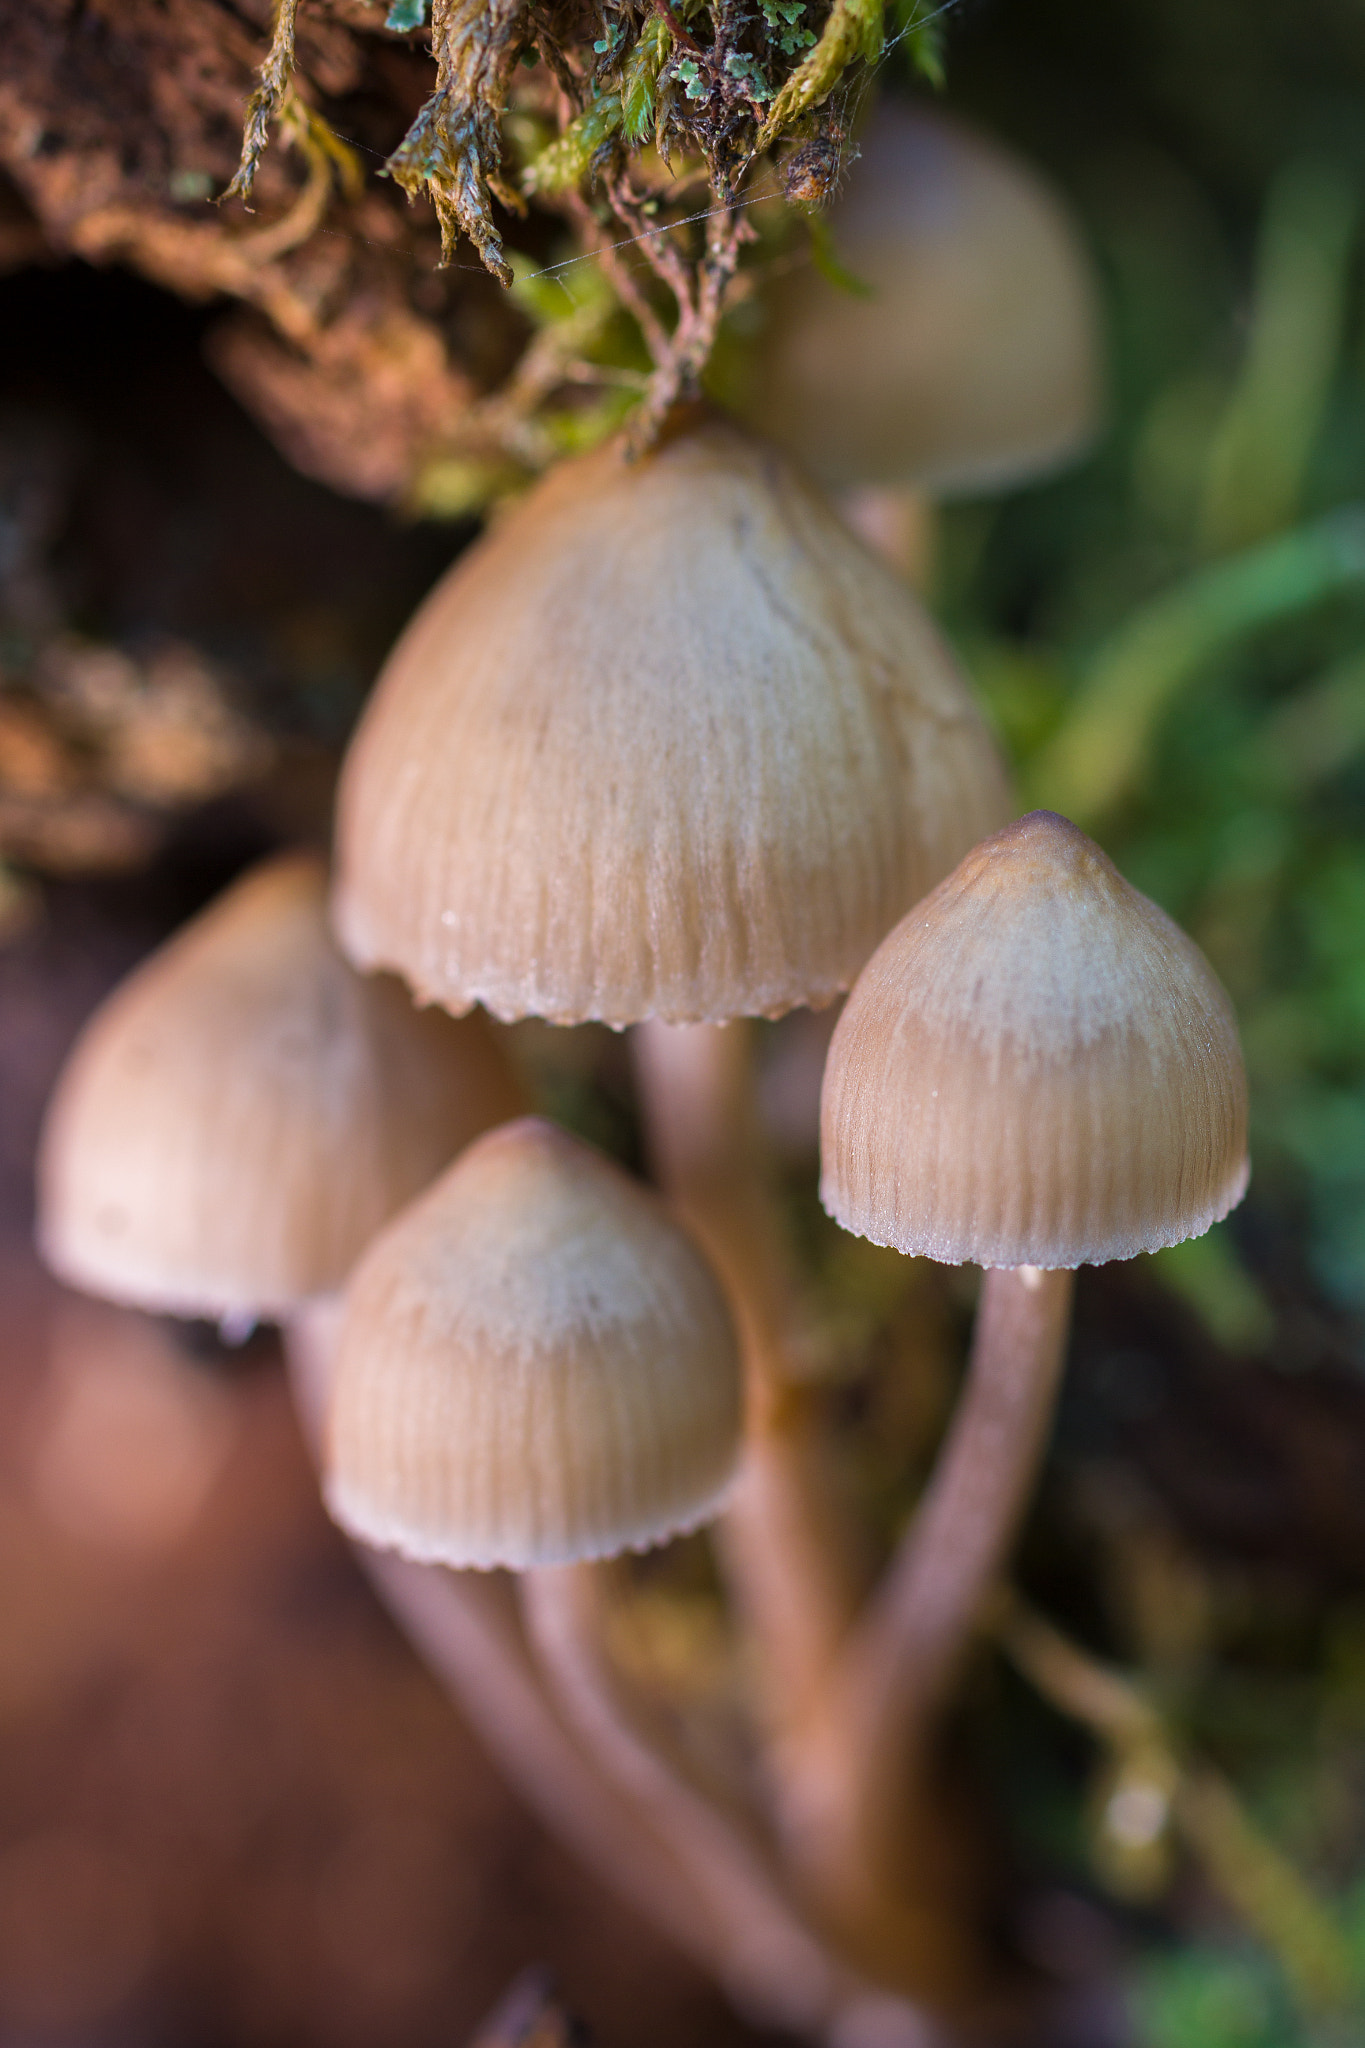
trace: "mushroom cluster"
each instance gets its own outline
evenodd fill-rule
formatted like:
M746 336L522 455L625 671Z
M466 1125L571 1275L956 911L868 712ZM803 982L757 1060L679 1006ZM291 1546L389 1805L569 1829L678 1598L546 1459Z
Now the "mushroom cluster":
M54 1269L80 1286L171 1313L282 1321L334 1517L366 1548L377 1584L545 1814L719 1975L747 2010L814 2040L920 2048L992 1990L984 1946L926 1848L923 1798L931 1739L1026 1503L1063 1361L1072 1269L1202 1232L1246 1186L1246 1092L1230 1006L1197 949L1067 821L1041 813L1014 823L1000 757L952 655L915 596L774 447L710 411L687 409L644 457L615 444L561 464L449 571L396 646L342 772L329 935L322 863L291 855L251 873L117 990L79 1044L50 1112L41 1179L41 1241ZM758 1135L748 1022L850 991L825 1073L822 1198L843 1227L904 1251L986 1267L974 1353L959 1407L913 1524L868 1594L803 1368L789 1258ZM709 1777L612 1662L607 1559L713 1521L737 1672L750 1684L743 1770ZM1052 212L944 124L920 117L909 165L965 155L965 212L948 210L945 248L997 202L996 243L1075 314L1076 357L1037 340L1006 291L994 326L1014 334L1030 423L1013 453L961 450L960 474L998 476L1073 446L1093 418L1087 301ZM629 1026L654 1189L535 1115L493 1018ZM904 415L915 475L940 480L951 406L915 396L917 369L902 392L868 378L870 415Z

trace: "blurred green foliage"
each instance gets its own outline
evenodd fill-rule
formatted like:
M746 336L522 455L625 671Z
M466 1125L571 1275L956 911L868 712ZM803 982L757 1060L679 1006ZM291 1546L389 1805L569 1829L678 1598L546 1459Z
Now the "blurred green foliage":
M1138 1975L1131 1995L1132 2017L1144 2048L1350 2048L1361 2039L1357 2018L1306 2021L1287 1994L1283 1976L1264 1952L1247 1943L1239 1946L1198 1944L1150 1958ZM1360 1887L1347 1902L1348 1933L1365 1983L1365 1887Z
M1129 875L1198 938L1232 992L1241 1021L1251 1080L1254 1172L1250 1199L1223 1227L1151 1261L1151 1272L1200 1317L1215 1350L1278 1370L1311 1370L1329 1348L1365 1366L1365 7L1360 0L1111 0L1100 10L1075 0L981 1L950 14L947 99L1051 169L1082 216L1106 286L1111 342L1110 424L1090 459L1070 474L1002 502L961 504L942 514L936 602L980 683L1019 768L1025 798L1080 816ZM1218 1760L1266 1836L1303 1872L1349 1940L1365 1987L1365 1627L1358 1596L1186 1553L1205 1613L1186 1664L1169 1668L1139 1634L1118 1637L1198 1752ZM1365 2013L1306 2013L1278 1957L1177 1877L1136 1924L1128 2003L1139 2048L1342 2048L1365 2039ZM1103 1878L1095 1814L1077 1798L1077 1759L1031 1735L1016 1711L1003 1796L1034 1856L1083 1887ZM1138 1533L1116 1535L1097 1582L1134 1577ZM1180 1605L1163 1578L1156 1608L1168 1616Z
M1242 1022L1253 1090L1254 1191L1246 1211L1196 1255L1163 1256L1160 1269L1233 1350L1271 1346L1276 1328L1266 1290L1303 1285L1292 1266L1304 1246L1313 1284L1348 1319L1365 1309L1365 297L1361 278L1365 140L1365 7L1318 0L1287 13L1264 4L1116 5L1099 24L1057 0L1038 8L967 17L948 43L950 102L978 106L1059 170L1084 217L1107 284L1112 326L1112 405L1105 442L1077 473L1000 505L967 505L945 514L939 600L1015 754L1028 800L1067 811L1096 833L1127 874L1197 936L1232 992Z

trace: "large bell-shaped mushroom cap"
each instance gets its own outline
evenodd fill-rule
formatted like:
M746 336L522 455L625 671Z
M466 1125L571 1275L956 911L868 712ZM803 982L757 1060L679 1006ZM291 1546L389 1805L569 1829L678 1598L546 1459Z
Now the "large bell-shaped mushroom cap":
M1076 225L1058 195L1034 169L992 139L936 110L884 101L873 115L829 221L839 262L871 291L866 298L838 288L810 267L794 271L773 286L746 417L830 484L920 486L942 495L999 489L1044 474L1081 452L1097 431L1102 393L1101 332L1095 274Z
M339 804L337 924L353 960L398 969L425 999L559 1021L720 1020L825 1001L849 984L885 930L973 841L1008 814L1001 765L953 661L920 605L775 452L712 420L632 463L616 445L560 466L452 570L429 597L393 653L345 765Z
M539 1119L526 1118L485 1136L379 1236L348 1286L332 1399L325 1492L335 1518L360 1540L452 1566L529 1568L646 1546L713 1515L732 1475L740 1441L740 1383L736 1339L721 1291L700 1253L648 1192L591 1149Z
M822 1200L843 1227L878 1242L947 1262L1055 1268L1120 1259L1200 1234L1241 1200L1248 1179L1246 1080L1229 999L1198 948L1158 907L1128 884L1098 847L1065 818L1037 811L986 840L887 937L858 980L832 1039L822 1101Z
M61 1277L88 1291L149 1308L192 1315L284 1317L299 1300L338 1286L373 1233L473 1136L523 1107L520 1091L486 1020L415 1011L403 986L388 976L365 981L340 957L326 923L326 868L312 856L290 855L258 865L139 967L93 1015L64 1071L47 1117L39 1165L39 1238L46 1260Z

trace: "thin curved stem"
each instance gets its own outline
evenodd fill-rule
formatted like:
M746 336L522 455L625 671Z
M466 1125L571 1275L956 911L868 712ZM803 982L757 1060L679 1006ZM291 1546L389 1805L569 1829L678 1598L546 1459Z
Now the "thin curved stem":
M840 515L871 551L880 556L918 593L925 593L932 580L936 538L936 507L927 493L912 487L857 485L841 490L835 500Z
M871 1603L849 1638L815 1716L801 1736L792 1770L806 1803L797 1851L818 1888L849 1904L895 1881L903 1828L927 1747L1014 1539L1043 1451L1062 1371L1074 1275L1023 1267L986 1272L967 1381L920 1507Z
M681 1216L707 1252L724 1284L738 1323L746 1376L746 1445L743 1471L721 1530L722 1560L737 1601L759 1645L769 1723L779 1730L808 1711L832 1666L857 1606L848 1532L838 1516L807 1396L791 1366L792 1282L769 1191L764 1181L753 1089L749 1024L670 1026L651 1019L633 1031L633 1046L653 1168Z
M710 1974L718 1970L717 1939L710 1910L667 1847L659 1842L629 1802L617 1797L571 1739L548 1704L518 1627L511 1589L496 1579L420 1565L383 1553L359 1553L368 1578L423 1659L454 1696L486 1748L541 1821L573 1850L621 1897L641 1911Z
M818 2039L854 1989L854 1981L802 1922L785 1897L758 1844L747 1837L741 1824L715 1807L643 1727L612 1667L601 1636L600 1567L574 1565L531 1572L522 1579L522 1598L529 1631L562 1709L601 1769L671 1845L681 1865L710 1900L726 1949L722 1975L736 2003Z
M644 402L631 424L630 445L637 454L649 449L676 404L698 398L700 379L715 343L730 286L737 270L740 248L755 233L743 212L730 206L714 209L706 216L705 249L700 262L693 262L675 245L671 230L653 228L641 210L641 203L622 178L607 187L609 201L618 219L636 238L646 263L672 295L678 316L661 355L656 348L653 328L644 330L656 366Z

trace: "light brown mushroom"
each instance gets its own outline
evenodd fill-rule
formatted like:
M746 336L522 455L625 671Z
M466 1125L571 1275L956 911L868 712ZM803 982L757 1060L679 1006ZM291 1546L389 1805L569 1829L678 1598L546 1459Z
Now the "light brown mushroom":
M773 286L746 417L831 486L916 486L941 497L995 491L1042 475L1080 454L1098 431L1103 385L1098 289L1091 261L1069 208L1041 174L1003 145L938 109L884 100L858 138L845 189L829 209L828 224L839 262L868 292L841 290L810 265L791 271Z
M690 1898L684 1935L701 1941L739 2001L772 2021L824 2036L841 2010L860 2010L868 1991L807 1926L747 1820L709 1798L641 1720L604 1643L601 1581L591 1560L650 1545L713 1516L729 1486L739 1449L741 1390L736 1338L719 1287L701 1256L652 1195L583 1144L539 1119L523 1119L483 1138L378 1238L351 1280L336 1335L314 1317L295 1356L306 1405L330 1381L324 1485L333 1514L360 1543L403 1554L371 1561L381 1587L407 1621L434 1614L432 1580L446 1587L436 1647L478 1715L488 1704L488 1656L468 1656L469 1567L505 1566L516 1572L524 1625L552 1699L602 1775L589 1846L623 1795L639 1839L613 1849L616 1868L653 1876L646 1849ZM535 1787L547 1768L527 1772L517 1730L497 1724L491 1737ZM901 2041L923 2039L917 2012L892 1999ZM558 1818L569 1776L560 1757L552 1773ZM458 1568L421 1579L421 1560Z
M1247 1182L1245 1076L1231 1004L1199 949L1158 907L1127 883L1093 841L1064 818L1037 811L986 840L884 941L860 978L831 1042L822 1107L823 1197L835 1219L858 1235L942 1261L1055 1269L1130 1257L1200 1234L1240 1200Z
M703 1258L650 1193L592 1149L542 1120L527 1117L483 1137L381 1234L362 1260L347 1290L328 1433L325 1492L335 1518L359 1540L451 1566L527 1569L644 1547L714 1516L733 1475L739 1445L740 1383L736 1338L723 1297Z
M921 607L774 451L712 418L634 463L615 445L559 467L438 584L394 651L347 759L339 802L337 920L344 946L359 965L397 968L423 996L460 1011L479 1001L502 1018L720 1020L826 1001L849 983L890 924L1008 809L1000 762L953 660Z
M721 1272L742 1328L750 1392L746 1477L730 1516L726 1562L759 1635L775 1714L807 1690L848 1622L850 1580L805 1434L807 1407L786 1370L785 1283L756 1157L736 1158L734 1100L750 1086L746 1038L733 1019L826 1000L849 983L887 927L1009 808L1001 763L954 662L921 606L778 454L723 420L703 414L637 462L618 444L559 467L438 584L393 653L344 767L338 810L337 930L358 963L398 968L423 995L459 1010L478 1000L500 1015L642 1024L641 1088L648 1123L658 1134L678 1107L695 1124L686 1173L670 1174L674 1147L655 1146L668 1190ZM687 1019L715 1020L686 1047L687 1102L675 1047L648 1044Z
M888 2048L925 2048L938 2037L913 2004L877 1991L833 1951L788 1895L774 1857L743 1818L698 1788L687 1765L657 1739L611 1657L602 1615L603 1584L593 1563L531 1565L515 1577L427 1565L361 1541L358 1557L382 1598L535 1810L635 1907L651 1916L723 1983L742 2010L766 2024L813 2039L852 2040L870 2017ZM647 1234L638 1236L641 1200L655 1228L664 1226L657 1204L580 1145L546 1125L515 1125L472 1148L513 1153L513 1177L571 1174L585 1163L608 1202L608 1230L614 1233L621 1212L657 1290L661 1280ZM296 1402L315 1453L327 1437L345 1310L344 1299L313 1303L289 1325L286 1348ZM542 1226L558 1201L542 1185L532 1205ZM363 1485L371 1468L369 1446L356 1446ZM446 1369L465 1370L470 1359L446 1357Z
M286 855L251 870L132 974L90 1019L62 1075L44 1127L39 1166L39 1241L52 1270L79 1288L127 1303L189 1316L283 1319L304 1299L337 1287L372 1234L473 1136L524 1106L519 1086L485 1019L417 1012L403 986L388 976L364 980L340 956L327 928L325 865L311 855Z
M986 840L886 938L857 983L831 1042L822 1106L823 1202L844 1227L912 1253L987 1265L971 1365L963 1395L916 1519L867 1614L849 1639L807 1759L809 1854L845 1887L876 1882L898 1806L892 1790L939 1709L1005 1558L1044 1444L1063 1361L1074 1266L1125 1257L1201 1233L1239 1201L1248 1182L1246 1081L1231 1004L1198 948L1067 819L1037 811Z

